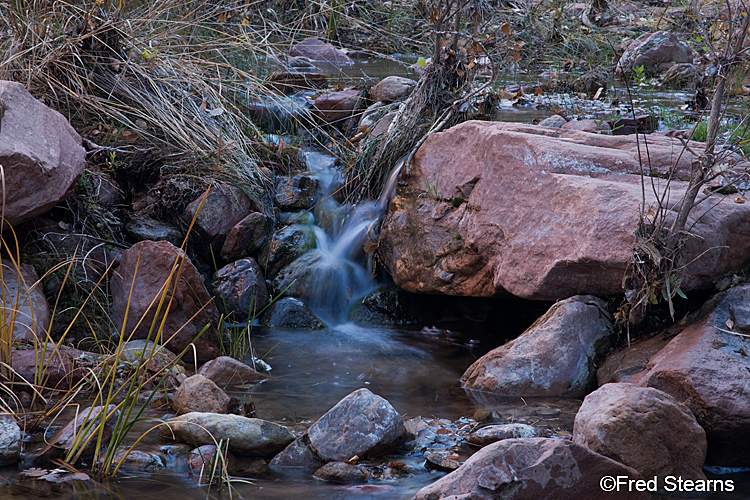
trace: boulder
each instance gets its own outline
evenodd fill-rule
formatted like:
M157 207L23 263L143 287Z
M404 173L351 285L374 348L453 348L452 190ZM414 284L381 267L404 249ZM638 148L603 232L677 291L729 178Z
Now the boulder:
M601 135L511 123L469 121L429 137L416 153L404 185L399 185L381 229L378 252L396 285L409 292L479 297L511 295L534 300L558 300L582 293L597 295L622 294L622 279L633 253L642 197L637 137ZM714 278L742 265L750 253L750 204L733 203L732 197L714 195L693 209L687 223L691 233L685 237L686 278L682 286L683 291L712 287ZM668 184L657 180L674 165L676 178L670 182L668 199L675 202L665 216L672 218L686 189L691 163L695 158L677 139L649 135L650 170L659 195ZM652 208L658 204L651 189L646 189L646 206ZM730 154L725 158L736 170L744 167ZM695 152L702 152L703 144L691 142L687 145Z
M620 58L615 70L617 76L629 75L637 66L643 66L646 74L652 75L666 71L673 63L693 63L693 54L688 44L680 41L674 33L660 31L652 33L645 33L631 43Z
M100 406L79 409L77 416L47 440L48 444L33 460L42 461L61 457L73 447L81 443L87 443L79 454L83 459L92 456L97 449L99 444L104 447L109 441L112 435L113 427L118 418L120 412L116 409L116 405L109 405L108 407Z
M539 126L544 126L554 128L560 128L567 123L567 120L561 116L556 114L548 117L543 120L539 123Z
M249 418L236 415L193 412L169 420L160 426L160 432L163 437L182 440L195 446L210 445L222 440L228 443L228 450L232 453L238 455L251 455L270 456L280 451L293 441L294 437L286 427L267 421L255 418Z
M257 257L265 248L273 232L273 221L271 217L255 211L236 224L229 232L225 240L220 253L221 258L228 262L232 262L238 259L248 256Z
M186 379L179 387L171 403L177 414L185 414L193 412L216 413L224 414L228 412L230 404L230 397L212 381L200 374L196 374Z
M667 475L689 480L706 480L702 470L707 448L705 433L688 408L664 392L650 388L644 388L628 383L614 383L605 385L588 395L576 415L573 433L573 441L594 451L635 469L645 478L659 477L659 485Z
M213 360L210 360L201 367L198 373L199 374L209 379L218 385L226 385L236 383L257 382L266 378L263 374L259 373L249 366L228 356L221 356Z
M50 309L37 273L31 265L23 264L17 267L9 264L9 260L0 263L2 267L2 281L0 285L0 329L13 328L13 339L17 340L40 341L45 341L51 320Z
M165 469L166 467L165 463L166 461L165 457L158 453L153 453L136 450L130 451L130 446L121 446L116 451L114 457L114 463L119 464L123 467L143 471L147 471L152 472Z
M541 432L537 428L527 424L515 423L503 424L489 425L472 432L467 438L467 442L480 446L486 446L495 442L506 439L541 437Z
M349 66L355 63L344 53L330 44L316 38L308 38L298 43L289 51L289 55L295 57L306 57L315 62L320 62L327 63L334 66Z
M330 462L319 469L313 474L317 478L329 482L342 484L351 483L363 483L367 481L367 474L359 467L353 464L342 462Z
M37 352L33 349L25 350L13 350L11 356L11 365L15 373L26 381L40 385L45 388L65 391L72 387L86 375L85 369L79 365L78 359L82 351L63 345L56 349L52 346L48 346L42 356L42 351ZM40 367L43 371L43 375L38 380L34 377Z
M232 228L249 214L254 209L254 204L242 190L234 186L226 184L219 184L210 188L190 204L187 208L184 215L185 223L189 225L191 221L195 219L194 229L198 237L196 241L198 249L208 256L219 255L226 238Z
M181 352L194 342L198 360L214 359L220 352L218 335L211 325L218 324L219 314L204 285L200 275L184 252L167 241L144 241L136 244L123 253L121 264L111 279L112 305L112 319L117 328L122 328L127 315L126 330L120 333L128 339L156 338L157 331L150 332L163 291L162 287L172 275L166 290L164 305L160 311L156 329L164 322L161 342L175 352ZM193 349L187 349L187 358L193 357ZM197 341L195 339L208 324L208 328ZM179 279L174 279L179 269Z
M512 395L552 395L582 397L596 387L595 357L604 355L612 345L615 335L612 331L612 325L602 300L592 296L576 296L557 303L518 338L489 352L468 368L461 378L466 388L475 390Z
M750 360L747 339L733 333L750 335L750 285L739 285L718 295L705 304L697 318L683 330L648 362L647 371L639 381L639 385L664 391L688 407L706 432L708 447L706 463L716 465L746 467L750 466L750 449L745 444L750 441L750 399L746 396L750 390Z
M597 383L600 387L606 384L612 383L625 382L637 384L646 372L646 367L651 358L667 345L671 338L667 338L663 335L657 335L651 338L634 340L631 344L619 347L609 354L597 369Z
M637 471L570 441L548 438L524 438L503 440L485 447L473 455L457 470L420 490L412 500L497 500L523 500L554 499L599 500L603 498L635 500L649 500L648 492L639 493L623 488L618 491L603 493L600 482L604 476L624 476L628 479L642 479Z
M388 76L370 89L370 97L372 101L388 103L407 97L418 83L412 79L396 76Z
M682 89L695 83L700 76L698 69L691 63L679 63L673 65L666 71L662 77L662 81L663 83L672 87Z
M291 177L277 177L275 199L277 204L282 210L291 211L298 209L306 210L312 207L319 190L319 184L318 180L308 175L299 174Z
M273 277L283 268L291 263L302 255L316 246L316 238L312 227L298 224L292 224L276 232L268 246L261 256L260 261L265 267L267 277Z
M300 300L293 297L286 297L273 304L265 314L266 318L266 324L271 327L280 328L307 329L318 330L326 327L305 303Z
M0 415L0 465L15 464L18 460L20 456L22 435L19 427L14 418L10 415Z
M0 81L0 162L4 170L4 216L9 224L16 225L48 211L65 198L76 181L83 173L86 163L85 150L81 145L82 139L64 117L30 95L21 84L8 81Z
M132 215L130 221L124 225L125 233L131 240L136 242L145 240L160 241L168 241L177 247L181 246L185 235L179 229L172 225L149 217L144 216Z
M356 455L362 458L381 454L399 445L406 438L406 429L402 418L388 401L366 389L359 389L345 397L308 429L307 433L299 438L272 461L271 465L284 466L308 466L318 460L324 463L348 460Z
M347 89L347 90L332 92L320 95L315 99L314 108L317 116L327 123L335 123L339 124L348 118L352 116L353 111L355 110L360 99L360 91L355 89Z
M265 308L269 301L269 295L262 271L254 259L246 258L234 262L222 268L215 273L212 286L219 305L227 315L232 315L236 321L246 321L256 317Z

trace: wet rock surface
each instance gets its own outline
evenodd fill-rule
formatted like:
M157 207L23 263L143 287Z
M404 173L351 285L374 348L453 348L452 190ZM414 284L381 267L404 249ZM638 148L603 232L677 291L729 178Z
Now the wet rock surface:
M316 330L326 327L321 320L315 315L305 303L298 299L291 297L286 297L273 304L265 314L268 326L279 328L309 329Z
M266 269L266 276L271 278L277 274L281 269L290 264L295 260L308 251L315 248L316 239L313 231L311 227L298 224L293 224L282 229L276 232L270 244L261 257L260 262Z
M306 210L312 207L319 189L319 184L316 179L307 175L300 174L290 177L277 177L275 201L282 210L289 211L300 209Z
M461 380L468 389L506 394L529 395L567 395L581 397L594 388L596 383L594 359L608 350L614 341L609 317L605 310L605 302L593 296L577 296L556 304L530 328L519 337L483 356L464 373Z
M360 99L360 91L355 89L345 90L324 94L315 99L314 107L316 115L321 118L324 122L340 124L345 120L352 116L353 111L356 109Z
M0 138L0 162L4 170L4 216L9 224L16 225L47 211L65 198L79 176L83 174L86 160L81 138L64 117L34 98L21 84L8 81L0 81L0 99L4 111L0 117L3 132Z
M632 136L610 136L524 125L470 121L429 137L416 154L405 186L399 186L383 224L379 242L380 254L396 285L407 291L472 297L513 295L532 300L560 300L582 292L601 295L622 293L622 279L631 257L642 199L636 138ZM750 213L749 205L711 196L711 210L704 203L694 208L688 223L692 231L685 241L686 276L682 291L711 287L714 278L742 264L750 250L750 231L744 223ZM674 165L676 179L688 179L693 156L685 151L679 141L666 137L649 137L649 155L654 174L663 175ZM688 184L680 180L671 180L670 199L680 199ZM647 191L646 206L655 206L657 200ZM701 151L702 144L690 143L694 151Z
M211 380L198 373L186 379L179 387L172 401L172 406L178 414L185 414L193 412L216 413L228 413L230 402L230 397Z
M267 245L273 232L273 222L272 218L263 214L255 211L236 224L229 232L225 240L221 250L221 258L228 262L232 262L241 258L249 256L256 257L260 255Z
M198 360L214 359L219 353L218 337L211 327L198 340L193 342L206 325L214 325L218 323L219 314L208 293L199 274L189 259L177 248L169 242L142 241L124 252L121 263L111 280L113 306L112 313L114 324L122 327L127 310L127 331L121 334L138 339L146 339L156 314L162 287L169 277L176 261L184 259L179 280L172 279L166 291L165 304L170 304L163 331L177 334L165 346L176 352L180 352L188 347L190 343L195 343ZM160 312L157 325L162 321L165 312ZM187 358L192 357L192 349L188 349ZM174 266L175 272L180 267Z
M77 443L87 443L80 454L83 458L90 457L96 450L100 435L102 444L108 443L112 435L113 427L120 413L113 404L107 407L97 406L80 409L78 415L57 432L48 440L49 443L33 461L49 460L60 457ZM87 429L83 433L81 429Z
M229 451L237 455L249 455L270 456L280 451L293 441L294 437L286 427L260 419L243 417L235 415L227 415L193 412L169 420L159 428L161 436L168 438L175 438L197 446L212 444L220 440L227 442Z
M576 417L572 441L635 469L645 478L659 477L661 482L667 475L692 480L706 480L702 469L707 449L705 433L688 408L664 392L650 388L644 388L628 383L615 383L604 385L586 397Z
M467 437L467 442L480 446L485 446L504 439L542 437L541 432L536 428L527 424L522 424L513 423L509 424L501 424L489 425L473 432Z
M346 66L354 64L352 60L344 53L330 44L316 38L308 38L298 43L289 51L289 55L296 57L302 56L316 62L322 62L337 66Z
M331 462L318 469L314 474L316 478L326 481L341 484L367 482L367 476L359 466L343 462Z
M215 273L212 285L218 303L227 315L231 315L236 321L247 321L257 316L269 302L269 295L262 271L253 258L245 258L236 261L222 268Z
M602 490L598 481L605 476L624 476L635 479L641 477L635 470L569 441L545 438L503 440L483 448L466 461L459 469L419 491L412 500L466 499L479 500L509 499L574 498L584 500L598 500L602 498ZM607 493L607 497L626 499L650 499L649 494L624 491Z

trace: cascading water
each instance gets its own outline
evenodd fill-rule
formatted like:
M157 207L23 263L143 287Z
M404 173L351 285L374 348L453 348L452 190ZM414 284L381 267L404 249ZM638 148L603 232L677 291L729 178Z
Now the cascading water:
M394 192L399 170L403 161L399 162L390 175L382 195L377 201L365 202L355 206L339 205L334 198L335 190L341 175L333 166L333 158L316 152L307 152L305 156L310 170L319 181L320 189L320 200L315 209L315 221L316 249L302 258L307 269L297 277L303 281L304 298L316 314L329 324L339 324L346 321L346 316L353 302L374 289L377 285L370 272L372 268L371 258L364 250L365 241L376 241L378 227Z

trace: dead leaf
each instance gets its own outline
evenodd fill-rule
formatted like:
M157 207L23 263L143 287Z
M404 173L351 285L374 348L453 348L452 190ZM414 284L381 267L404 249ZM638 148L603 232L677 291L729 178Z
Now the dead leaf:
M535 90L535 94L536 96L540 96L544 94L544 92L542 88L538 86Z
M507 23L503 23L500 27L501 32L507 36L510 36L510 25Z
M734 323L732 319L728 319L725 323L728 329L731 330L733 329Z
M436 433L436 434L441 435L447 434L451 434L452 432L451 430L442 428L444 429L438 429Z
M514 52L513 57L514 63L517 63L521 58L522 57L520 53L518 52Z
M207 104L204 100L200 105L199 107L202 112L206 112L207 108Z
M434 8L429 18L429 21L433 24L435 24L440 18L440 12L438 8L436 8L438 7Z
M735 199L735 203L742 204L746 203L744 199L740 197L736 197Z
M36 468L32 467L20 472L20 476L21 475L29 477L41 477L45 475L49 472L47 469Z

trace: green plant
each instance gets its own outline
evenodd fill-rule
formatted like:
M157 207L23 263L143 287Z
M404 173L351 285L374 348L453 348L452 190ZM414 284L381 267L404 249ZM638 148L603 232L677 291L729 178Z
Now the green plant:
M641 86L645 84L646 78L646 74L645 69L643 65L642 65L632 67L632 74L634 85Z

